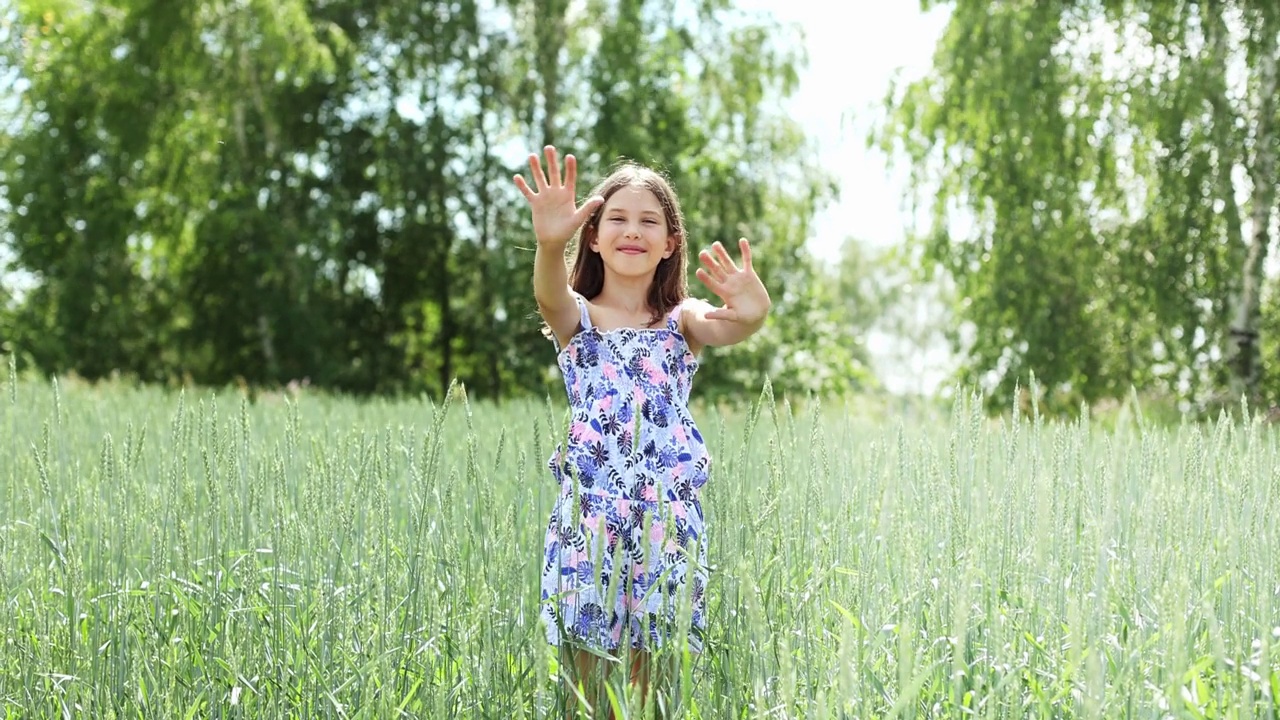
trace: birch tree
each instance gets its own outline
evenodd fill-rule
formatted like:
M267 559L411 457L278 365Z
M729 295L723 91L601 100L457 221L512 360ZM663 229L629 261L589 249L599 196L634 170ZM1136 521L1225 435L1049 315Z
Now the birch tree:
M1033 372L1043 384L1047 406L1066 409L1138 389L1169 393L1200 405L1243 394L1257 401L1263 394L1258 351L1263 261L1274 238L1276 126L1275 54L1280 13L1274 3L1129 0L1094 2L985 3L957 1L927 77L890 92L891 117L877 135L883 149L912 167L913 192L931 221L917 239L928 249L926 257L957 280L957 326L951 340L966 359L962 379L986 387L992 407L1006 407ZM969 219L973 232L956 234L957 218Z

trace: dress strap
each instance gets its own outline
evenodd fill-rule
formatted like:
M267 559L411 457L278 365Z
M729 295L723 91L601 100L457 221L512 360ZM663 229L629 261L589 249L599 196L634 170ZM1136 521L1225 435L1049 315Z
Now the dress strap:
M678 331L679 327L679 319L683 304L684 303L678 303L668 315L668 320L667 325L669 330L674 331Z
M583 331L592 327L585 298L581 294L574 292L574 298L578 305L580 312L580 326Z
M591 327L590 319L585 299L578 292L571 292L580 312L580 324L579 331L585 330ZM548 329L546 332L549 336L553 344L555 352L559 354L563 349L555 334Z

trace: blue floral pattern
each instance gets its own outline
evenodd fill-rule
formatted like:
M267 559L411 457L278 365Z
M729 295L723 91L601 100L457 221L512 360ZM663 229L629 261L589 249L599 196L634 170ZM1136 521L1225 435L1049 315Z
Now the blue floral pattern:
M704 514L698 494L709 478L711 458L687 405L698 362L678 328L679 306L668 317L665 327L647 329L625 328L602 332L591 324L584 298L575 295L581 314L581 328L564 348L556 347L571 410L566 443L557 447L547 464L560 490L546 530L541 583L542 615L549 642L558 646L566 633L574 641L602 651L617 650L625 642L635 649L653 649L670 639L672 630L687 623L689 650L701 653L706 620L707 554Z

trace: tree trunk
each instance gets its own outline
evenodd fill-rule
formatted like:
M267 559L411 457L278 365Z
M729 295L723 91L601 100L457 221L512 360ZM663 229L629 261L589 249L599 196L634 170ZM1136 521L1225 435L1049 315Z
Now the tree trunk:
M560 59L559 55L565 44L565 25L568 0L545 0L538 3L539 7L535 14L536 59L538 72L543 82L542 144L554 145L557 138L555 121L559 111Z
M496 323L497 290L493 285L490 269L495 256L491 243L492 230L491 215L494 210L489 178L494 177L490 135L487 131L486 120L490 114L495 78L491 74L493 59L487 56L483 61L485 65L484 78L479 92L480 100L480 112L477 118L478 131L480 135L483 172L479 186L480 216L480 242L481 246L479 266L481 292L484 298L483 323ZM486 333L486 340L478 349L485 353L489 371L490 393L495 400L502 398L502 385L499 361L501 340L493 333Z
M282 380L279 376L279 366L274 345L274 334L271 323L264 311L258 315L257 328L261 345L262 354L266 364L266 381L275 382Z
M440 324L436 342L439 355L439 374L441 397L446 394L453 379L452 345L456 332L456 324L452 314L451 296L453 284L450 263L453 249L454 231L449 219L445 194L449 185L446 175L446 168L449 158L445 140L451 135L439 108L434 108L427 125L431 128L428 136L437 140L431 149L430 171L433 176L428 185L435 196L430 203L435 209L435 216L429 227L430 231L438 234L435 241L437 254L434 277L437 304L440 314Z
M1242 272L1241 290L1230 331L1235 343L1233 363L1232 394L1237 399L1243 395L1252 403L1257 403L1261 372L1259 351L1260 295L1264 277L1264 265L1268 248L1272 209L1276 199L1276 143L1274 123L1276 111L1276 33L1264 23L1262 48L1259 57L1259 82L1255 97L1259 98L1253 146L1254 155L1251 167L1252 190L1250 239Z
M440 380L442 397L446 394L453 378L452 355L452 342L455 334L455 330L450 299L451 287L451 276L448 268L449 254L447 250L443 255L440 273L437 281L438 303L441 313L438 343L440 354ZM442 233L448 238L452 231L448 228L441 228Z

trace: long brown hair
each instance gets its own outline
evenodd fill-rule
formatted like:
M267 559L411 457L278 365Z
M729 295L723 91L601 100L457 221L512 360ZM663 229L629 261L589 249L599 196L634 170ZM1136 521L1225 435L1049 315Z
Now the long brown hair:
M657 323L688 297L687 268L687 238L684 219L677 195L666 178L654 170L630 161L624 161L608 176L593 188L588 197L599 195L605 200L577 231L571 243L569 285L587 300L595 298L603 289L605 270L600 254L590 250L590 245L597 239L601 215L610 198L622 188L637 187L652 191L662 207L668 235L675 238L676 246L672 254L658 263L647 297L647 303L653 311L649 325Z

